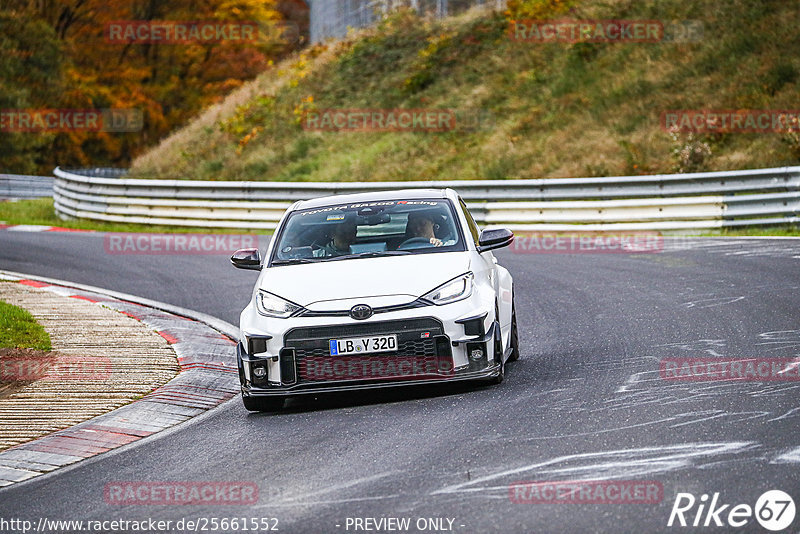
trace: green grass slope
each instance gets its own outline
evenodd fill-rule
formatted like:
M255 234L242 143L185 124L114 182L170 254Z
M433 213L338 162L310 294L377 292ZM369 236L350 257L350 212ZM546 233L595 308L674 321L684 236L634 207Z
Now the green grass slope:
M569 13L560 0L533 0L557 6L545 13L553 18L695 20L703 22L704 38L692 43L567 43L539 44L513 41L508 34L508 15L477 10L443 21L421 18L410 12L396 12L374 28L355 33L345 40L311 48L272 68L135 161L132 171L138 177L216 180L369 181L454 179L496 179L644 174L752 168L797 164L800 159L800 135L788 133L669 134L661 128L661 111L672 109L798 109L800 72L800 4L791 0L575 0ZM333 108L444 108L480 114L479 127L445 132L323 132L302 129L303 112Z
M47 351L51 350L51 342L48 334L36 321L28 311L0 300L0 348L29 348Z

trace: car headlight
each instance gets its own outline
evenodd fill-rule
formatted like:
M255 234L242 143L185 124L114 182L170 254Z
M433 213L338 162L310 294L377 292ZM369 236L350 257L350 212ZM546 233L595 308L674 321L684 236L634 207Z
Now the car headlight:
M429 301L437 305L442 305L447 304L468 298L472 292L474 281L474 274L470 272L459 276L439 286L421 297L421 298Z
M256 306L259 313L268 317L287 318L302 308L300 306L278 296L260 289L256 295Z

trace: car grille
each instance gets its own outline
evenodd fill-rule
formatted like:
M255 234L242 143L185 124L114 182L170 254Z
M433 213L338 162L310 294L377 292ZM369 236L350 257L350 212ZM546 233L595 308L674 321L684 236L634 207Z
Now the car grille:
M435 343L433 339L428 339L424 340L399 342L399 346L397 354L408 355L408 356L417 355L421 356L428 355L435 355ZM319 357L330 357L330 351L326 340L326 344L324 348L296 349L296 358ZM374 356L379 357L392 354L394 353L379 353Z
M294 350L298 382L312 382L354 380L397 379L415 379L427 377L440 377L452 373L452 357L448 340L444 335L443 324L432 317L405 320L329 326L296 328L288 332L283 339L285 347ZM398 338L398 351L363 355L331 356L329 350L329 340L334 339L376 335L396 334Z

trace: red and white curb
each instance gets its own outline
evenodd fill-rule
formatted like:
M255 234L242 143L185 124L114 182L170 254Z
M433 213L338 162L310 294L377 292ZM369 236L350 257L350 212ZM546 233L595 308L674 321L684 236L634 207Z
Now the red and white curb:
M71 427L0 452L0 487L9 486L131 443L184 422L217 406L236 395L239 390L235 349L235 329L228 324L188 310L185 315L163 310L147 304L160 304L133 297L138 303L122 298L118 293L90 291L74 284L40 278L30 279L25 275L0 271L0 278L17 280L21 283L66 296L89 301L114 309L143 322L156 331L171 344L178 357L180 372L174 379L137 401ZM160 308L174 308L162 304ZM197 320L185 316L194 315Z
M87 232L94 232L93 230L73 229L53 226L31 225L8 225L0 222L0 230L22 232Z

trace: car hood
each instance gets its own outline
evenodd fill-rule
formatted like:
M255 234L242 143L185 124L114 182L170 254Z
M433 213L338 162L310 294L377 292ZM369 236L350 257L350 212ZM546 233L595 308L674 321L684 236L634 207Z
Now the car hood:
M305 307L318 303L337 301L363 300L379 298L382 302L396 304L411 302L439 285L468 271L470 266L469 255L463 251L442 253L414 254L403 256L338 260L315 263L271 267L263 270L258 287Z

